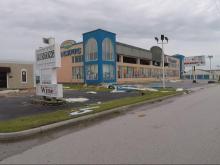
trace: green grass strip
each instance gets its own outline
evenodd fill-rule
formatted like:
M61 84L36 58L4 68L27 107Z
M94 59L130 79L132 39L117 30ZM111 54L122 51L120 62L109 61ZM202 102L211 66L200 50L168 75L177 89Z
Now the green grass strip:
M4 121L0 122L0 132L2 133L15 132L29 129L54 123L74 118L69 115L70 111L72 110L59 110L59 111L41 114L30 116L23 117L6 121ZM144 96L128 97L119 99L106 102L103 103L99 105L98 104L99 108L95 109L93 112L89 113L90 114L96 113L115 108L119 107L133 104L162 97L165 96L172 95L176 93L178 93L174 91L170 91L166 92L146 92ZM76 118L84 115L80 115L76 117L75 118ZM84 114L87 115L89 115L88 114Z
M109 89L105 87L99 86L95 86L89 85L91 86L87 86L80 84L76 85L64 85L64 89L71 90L77 90L90 91L101 92L105 92L112 91L112 89Z

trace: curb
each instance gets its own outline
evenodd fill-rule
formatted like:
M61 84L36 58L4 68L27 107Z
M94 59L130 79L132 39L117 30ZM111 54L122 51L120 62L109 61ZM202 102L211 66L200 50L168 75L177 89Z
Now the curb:
M60 128L65 126L69 126L74 124L78 124L84 121L89 120L100 118L114 113L117 112L123 112L128 111L128 107L129 108L140 105L148 104L156 102L165 100L173 97L182 95L184 93L178 93L176 94L175 94L158 98L146 101L133 104L120 107L112 109L97 113L87 115L72 119L55 123L48 125L43 126L27 130L17 132L7 133L0 133L0 141L6 141L17 140L28 137L38 134L53 130L57 128Z

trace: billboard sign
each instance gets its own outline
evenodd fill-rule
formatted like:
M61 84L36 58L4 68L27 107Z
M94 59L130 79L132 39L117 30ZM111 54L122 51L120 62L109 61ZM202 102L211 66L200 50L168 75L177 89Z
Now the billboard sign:
M51 39L48 39L48 42L44 42L49 44L49 46L37 49L35 53L36 61L36 69L39 73L39 79L40 77L39 84L36 85L36 94L40 96L43 96L55 98L62 98L63 96L63 88L61 84L57 84L57 71L58 67L61 67L61 61L60 48L57 44L53 44L55 43L55 41L52 37Z
M61 84L47 84L45 85L37 85L36 87L36 91L37 95L42 96L50 97L61 98L63 97L63 88Z
M61 62L60 49L58 45L54 44L43 48L40 48L36 50L36 67L39 69L51 69L59 67L61 67Z
M206 62L205 60L205 56L193 56L191 57L185 57L184 61L184 65L187 66L205 66Z

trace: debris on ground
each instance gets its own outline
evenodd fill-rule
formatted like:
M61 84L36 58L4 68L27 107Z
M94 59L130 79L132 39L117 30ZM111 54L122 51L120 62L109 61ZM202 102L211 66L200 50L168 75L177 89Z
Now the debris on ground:
M102 102L100 101L98 102L96 103L98 104L102 104Z
M84 98L65 98L65 101L70 103L79 102L85 102L89 100L90 99Z
M62 87L65 89L71 89L69 88L71 87L67 86Z
M82 111L77 111L70 113L71 116L75 116L87 113L94 111L92 110L86 110Z
M121 93L135 91L145 91L158 92L158 90L153 88L142 87L133 85L116 85L115 84L114 89L111 93Z
M141 115L138 115L138 117L145 117L147 115L143 114L139 114Z
M0 94L6 94L13 93L17 93L21 90L2 90L1 92L0 90Z
M125 93L127 91L123 90L119 90L115 89L112 91L110 92L113 93Z
M171 91L169 91L160 91L163 93L167 93Z
M183 91L185 89L181 88L177 88L176 91L179 92Z
M75 116L87 113L94 111L92 110L95 109L99 108L99 106L94 106L96 107L92 107L82 108L77 111L70 113L71 116Z
M152 88L142 88L145 89L147 91L156 92L160 91L159 90Z
M89 94L97 94L97 92L93 91L89 91L85 93Z
M95 109L99 108L99 106L95 106L93 107L81 108L80 111L89 110Z

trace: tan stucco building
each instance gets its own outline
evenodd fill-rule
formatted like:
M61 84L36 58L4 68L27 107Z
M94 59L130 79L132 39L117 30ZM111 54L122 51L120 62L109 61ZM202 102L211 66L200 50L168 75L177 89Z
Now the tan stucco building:
M0 89L18 89L33 88L34 86L34 74L33 63L29 62L8 61L7 61L0 61Z

